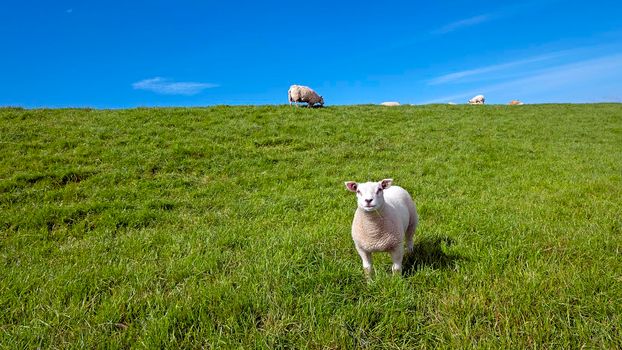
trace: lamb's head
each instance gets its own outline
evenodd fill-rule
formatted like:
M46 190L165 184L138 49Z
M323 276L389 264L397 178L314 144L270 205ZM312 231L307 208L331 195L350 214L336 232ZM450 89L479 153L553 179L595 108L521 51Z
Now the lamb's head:
M319 103L322 107L324 104L324 100L322 96L319 96Z
M357 203L358 207L367 212L373 211L381 209L385 202L384 199L384 195L383 191L391 186L392 182L392 179L385 179L378 182L357 183L353 181L349 181L344 184L349 191L356 193L357 197Z

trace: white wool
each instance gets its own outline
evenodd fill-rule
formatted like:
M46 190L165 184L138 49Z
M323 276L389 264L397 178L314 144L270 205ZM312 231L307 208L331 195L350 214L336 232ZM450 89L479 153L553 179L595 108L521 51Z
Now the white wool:
M380 105L387 106L399 106L400 104L399 102L391 101L387 101L389 102L384 102L380 103Z
M485 103L485 99L484 95L477 95L468 101L469 104L483 104Z
M413 237L418 221L418 217L415 204L407 191L399 186L392 186L392 179L386 179L378 182L357 183L352 181L346 182L346 188L357 194L357 207L352 224L352 237L356 248L362 260L364 270L369 277L372 273L372 266L371 253L381 251L391 253L393 264L392 269L395 274L401 272L404 249L403 243L406 238L408 251L412 253L413 245Z
M312 107L313 105L318 104L323 105L324 103L323 97L318 94L312 89L310 87L298 85L291 85L288 91L288 98L289 104L300 102L306 102L308 105L308 107Z

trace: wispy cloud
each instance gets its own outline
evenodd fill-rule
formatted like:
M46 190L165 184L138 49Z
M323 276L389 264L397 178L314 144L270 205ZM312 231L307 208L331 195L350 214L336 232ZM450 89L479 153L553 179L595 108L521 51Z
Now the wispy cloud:
M154 92L159 94L172 95L195 95L206 89L220 86L219 85L210 83L190 82L176 82L160 77L155 77L153 78L147 79L133 83L132 87L137 90L145 90Z
M503 7L495 11L482 14L458 20L447 24L437 29L429 32L434 35L440 35L449 33L454 31L473 26L494 20L512 16L540 7L549 5L555 2L559 2L559 0L534 0L532 1L525 1Z
M575 97L575 102L585 102L603 100L596 95L599 93L595 87L599 86L599 82L610 80L618 81L622 76L622 54L613 54L594 58L534 71L528 72L521 78L490 85L475 89L431 100L425 103L435 103L467 98L479 93L487 94L501 91L510 93L516 96L523 96L527 95L536 96L542 92L550 93L556 89L563 89L567 101ZM580 95L580 101L576 99L576 95Z
M449 33L462 28L476 25L482 23L486 22L494 18L494 15L490 14L483 14L476 16L460 20L447 24L442 27L432 31L432 34L444 34Z
M466 70L456 72L439 76L428 81L428 85L435 85L449 83L463 80L464 78L481 75L494 72L497 72L534 63L545 61L560 57L568 54L570 51L561 51L550 54L537 56L509 62Z
M73 13L73 9L71 8L67 9L65 12L68 14L69 14Z

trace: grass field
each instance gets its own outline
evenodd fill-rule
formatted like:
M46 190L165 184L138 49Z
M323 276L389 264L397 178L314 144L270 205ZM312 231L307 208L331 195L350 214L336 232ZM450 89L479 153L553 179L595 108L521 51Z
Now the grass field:
M75 109L41 110L0 108L0 348L16 348L316 348L622 348L622 104L594 105L462 106L413 106L409 107L347 106L311 110L286 106L100 110ZM388 177L410 192L417 203L421 219L413 255L406 258L403 278L391 277L389 254L374 254L375 279L367 284L349 233L356 200L343 186L345 180L368 181Z

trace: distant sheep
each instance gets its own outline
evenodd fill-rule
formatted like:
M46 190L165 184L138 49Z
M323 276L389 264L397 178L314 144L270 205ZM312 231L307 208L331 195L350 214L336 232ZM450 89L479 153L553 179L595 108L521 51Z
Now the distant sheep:
M402 269L402 261L404 253L403 243L406 238L408 252L413 252L413 238L418 222L418 216L415 204L407 191L399 186L392 186L392 179L385 179L378 182L357 183L351 180L345 183L346 188L357 195L357 207L352 224L352 237L357 251L361 257L364 271L367 277L371 277L373 273L371 252L390 252L392 259L392 270L394 274L400 274Z
M470 104L483 104L485 103L485 99L484 95L479 95L475 96L467 102Z
M400 104L399 102L391 101L387 102L383 102L379 105L386 106L399 106Z
M509 102L508 105L523 105L524 103L519 100L513 100Z
M318 94L312 89L306 86L295 85L291 85L288 91L288 98L290 107L292 103L305 102L307 103L307 107L313 107L316 103L323 107L324 101L323 97Z

